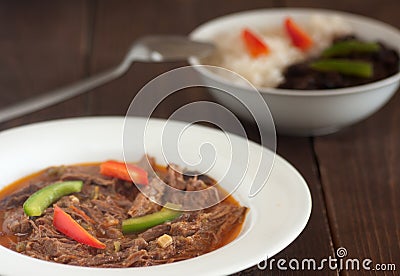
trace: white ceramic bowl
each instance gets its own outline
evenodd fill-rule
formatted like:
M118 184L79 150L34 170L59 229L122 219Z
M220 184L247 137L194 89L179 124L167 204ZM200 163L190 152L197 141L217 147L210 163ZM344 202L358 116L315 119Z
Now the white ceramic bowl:
M243 176L243 182L232 195L249 209L242 231L234 241L216 250L198 257L175 263L148 267L130 268L93 268L64 265L35 259L15 252L0 245L0 276L23 276L31 274L45 276L85 276L89 275L104 276L159 275L227 275L244 269L254 265L268 257L273 256L291 243L301 232L307 223L311 210L311 197L306 183L299 173L281 157L277 156L267 184L255 197L247 197L255 176L260 168L260 158L263 154L274 155L269 150L238 136L231 135L232 146L236 144L242 156L249 156L248 166ZM0 132L0 189L20 178L49 166L87 162L99 162L110 159L123 160L124 156L130 160L137 160L144 154L143 145L138 138L138 145L123 151L123 139L124 117L95 117L60 120L35 124ZM169 121L169 129L179 131L186 130L179 143L181 151L193 156L199 156L198 146L205 142L214 144L219 164L224 165L232 153L226 145L226 134L218 130L200 126L187 127L187 123ZM147 134L150 138L146 144L146 152L155 157L159 163L163 165L163 143L176 143L174 136L163 136L166 121L153 119L148 122ZM148 121L143 118L129 118L129 123L132 128L132 135L136 135ZM225 187L224 183L238 183L239 179L233 174L228 174L220 184ZM216 166L214 172L208 173L214 178L224 166ZM176 156L172 156L171 162L183 165ZM239 162L234 160L233 167ZM143 137L141 130L138 136ZM261 167L264 172L266 167Z
M278 133L304 136L328 134L365 119L383 106L393 95L399 86L400 72L383 80L368 84L347 88L327 90L291 90L264 88L258 89L269 107L275 122ZM234 29L240 29L246 26L264 27L280 24L287 15L300 22L313 14L339 15L351 24L356 35L365 40L380 40L400 52L400 31L386 24L372 19L357 15L335 11L312 9L301 9L283 8L281 9L271 9L248 11L221 17L208 22L195 29L189 36L193 39L203 41L212 41L217 34ZM198 69L206 84L228 89L241 97L258 99L251 95L255 92L234 84L206 69ZM241 111L241 107L226 94L216 90L210 89L213 96L221 103L240 115L247 116ZM189 61L192 66L200 64L199 60L192 57Z

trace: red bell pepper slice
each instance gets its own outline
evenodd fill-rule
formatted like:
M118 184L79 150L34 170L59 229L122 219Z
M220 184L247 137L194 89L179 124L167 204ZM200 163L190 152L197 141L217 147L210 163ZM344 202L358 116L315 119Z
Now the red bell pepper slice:
M75 240L80 243L96 248L102 249L107 248L105 244L101 242L89 233L80 225L68 214L64 212L61 208L54 204L54 209L53 224L56 229L67 236Z
M132 181L137 184L148 185L148 173L143 169L139 167L132 164L126 164L122 162L112 161L105 161L100 166L100 173L106 176L115 177L124 180L128 181Z
M246 47L251 56L255 58L261 55L267 55L270 51L269 47L258 37L252 32L247 28L244 28L242 32L242 37Z
M313 42L310 36L303 30L289 17L287 17L284 22L285 28L291 40L293 45L300 49L304 51L308 50L313 44Z

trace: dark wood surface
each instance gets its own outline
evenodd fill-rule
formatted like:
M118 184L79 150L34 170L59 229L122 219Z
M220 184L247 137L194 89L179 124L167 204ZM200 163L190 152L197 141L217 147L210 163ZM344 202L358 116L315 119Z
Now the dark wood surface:
M400 28L400 3L396 0L367 1L357 0L316 1L298 0L253 1L225 0L168 0L122 1L89 0L75 1L0 1L0 108L24 99L70 83L115 65L121 60L133 41L142 35L156 33L187 34L199 24L221 15L244 10L285 6L294 7L313 7L335 9L363 14L386 22ZM398 183L400 179L400 95L396 95L383 109L368 119L352 127L328 136L309 138L278 137L278 153L287 159L299 170L306 180L312 193L313 208L310 220L305 230L294 242L274 258L314 258L318 260L334 255L337 248L345 247L352 258L370 258L375 263L394 263L400 270L400 220L399 207L400 189ZM165 63L161 64L135 64L124 77L83 95L59 104L0 125L0 130L29 123L60 118L94 115L124 115L131 100L140 88L157 75L186 63ZM310 275L319 274L324 275L347 274L396 275L396 272L337 271L327 269L320 271L262 271L255 267L238 273L242 275ZM210 98L204 90L199 90L175 101L171 101L158 111L157 116L164 117L185 101Z

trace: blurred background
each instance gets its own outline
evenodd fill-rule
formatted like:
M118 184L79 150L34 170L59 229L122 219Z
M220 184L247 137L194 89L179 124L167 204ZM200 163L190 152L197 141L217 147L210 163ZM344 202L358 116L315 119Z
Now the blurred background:
M334 9L366 15L400 27L399 0L338 0L334 1L326 0L313 1L301 0L248 0L142 0L138 1L82 0L69 1L53 0L45 0L35 1L21 0L19 1L0 1L0 108L24 99L68 84L118 64L122 59L132 43L139 37L148 34L177 34L186 35L197 26L211 19L222 15L245 10L276 7L310 7ZM70 116L101 115L121 115L125 113L132 98L143 85L156 76L172 68L187 64L183 63L135 64L124 77L76 98L22 118L0 125L0 130L20 124ZM187 98L200 97L198 93L194 93Z

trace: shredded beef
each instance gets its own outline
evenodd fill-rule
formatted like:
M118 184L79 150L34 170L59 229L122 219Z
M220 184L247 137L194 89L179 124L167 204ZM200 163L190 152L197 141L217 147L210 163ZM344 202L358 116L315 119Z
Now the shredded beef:
M132 217L136 217L145 215L151 213L155 212L161 209L161 207L157 204L153 202L143 194L138 194L133 203L132 206L128 212L128 214Z
M16 208L10 210L5 213L5 218L3 224L3 231L6 233L17 235L25 235L31 232L31 226L29 222L28 218L24 213L23 209L21 208Z
M164 184L161 180L157 178L153 178L151 182L147 186L142 188L145 194L141 193L137 195L128 213L132 217L136 217L141 216L155 212L160 210L162 207L155 202L160 202L161 197L163 196L164 188Z
M40 187L39 185L35 185L31 184L33 185L28 185L28 186L21 189L21 190L6 197L2 200L0 202L0 210L3 209L10 209L15 208L22 205L27 198L32 194L37 191Z
M152 227L141 233L123 235L121 228L122 221L131 217L138 217L159 211L162 207L154 202L163 202L167 196L165 189L165 183L181 191L185 199L199 205L219 199L219 192L213 180L204 176L184 176L179 168L173 165L169 166L167 171L158 175L150 174L150 183L143 188L147 196L139 192L133 183L100 175L98 165L90 166L65 166L49 168L38 176L30 180L30 184L12 195L0 200L0 212L4 212L4 220L0 232L17 237L17 242L10 248L23 254L40 259L65 264L96 267L127 267L148 266L174 262L202 255L223 245L230 232L244 220L246 209L226 200L208 209L190 212L183 212L181 216L172 221ZM77 179L85 182L81 192L62 197L55 204L61 208L90 233L106 245L104 250L81 244L57 231L53 225L53 206L48 207L42 216L34 218L26 216L22 207L23 202L38 189L56 181ZM172 237L172 244L162 249L157 241L164 233ZM140 161L149 173L156 169L154 159L150 158ZM183 191L202 191L202 194L188 193L184 194Z
M155 173L157 169L156 167L156 163L155 158L151 157L147 155L144 155L138 163L137 165L142 168L147 172L150 177L154 177L156 175Z
M147 241L147 242L155 239L163 235L164 234L169 233L171 227L169 224L165 223L165 224L158 225L147 230L139 235L139 237L140 237Z
M110 185L114 185L119 181L115 178L112 178L101 175L100 172L99 168L96 166L90 167L90 169L81 167L79 166L73 166L69 167L66 167L62 173L61 174L61 180L81 180L89 184L94 184L107 186Z
M181 190L186 190L186 182L184 178L180 168L177 166L172 164L168 166L168 174L166 178L166 181L168 185L176 189Z
M190 177L184 176L182 169L175 165L170 165L168 168L168 173L164 181L170 186L176 189L183 191L180 193L175 190L166 192L164 195L163 203L168 202L183 202L185 206L190 206L191 209L201 209L205 206L211 206L215 204L220 201L220 194L218 190L213 186L214 182L206 178L209 182L207 184L196 175L194 177ZM186 193L186 191L191 191L194 193ZM194 191L202 191L198 193Z

